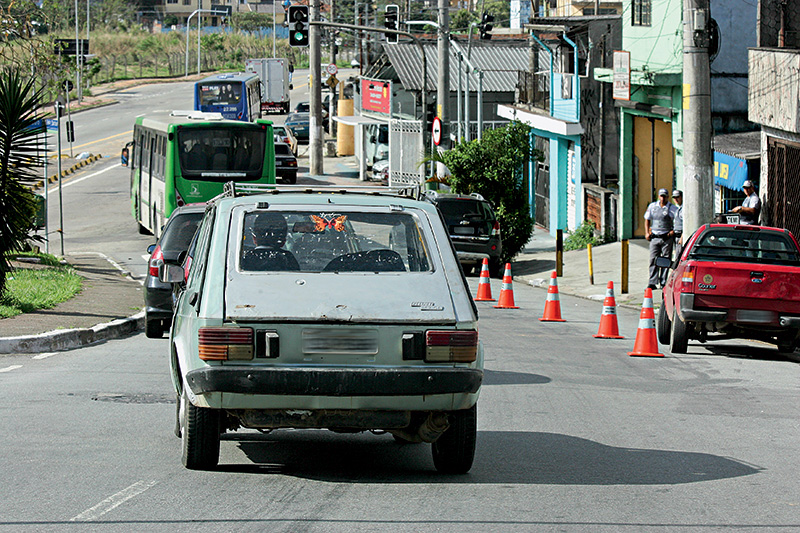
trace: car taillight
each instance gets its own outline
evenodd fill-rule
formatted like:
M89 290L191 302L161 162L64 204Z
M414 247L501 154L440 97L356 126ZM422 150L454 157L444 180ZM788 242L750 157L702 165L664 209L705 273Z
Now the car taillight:
M694 282L694 266L687 266L682 274L681 280L682 284L692 286Z
M198 350L200 359L207 361L248 360L253 359L253 330L249 328L221 327L205 327L198 330L199 344Z
M494 236L499 236L500 234L500 225L499 221L494 221L492 228L491 235Z
M188 281L188 279L192 262L192 258L191 256L187 256L184 262L183 269L184 267L184 282Z
M477 358L478 336L478 331L453 331L427 331L425 335L425 341L426 347L425 360L429 362L474 362Z
M185 202L176 187L175 191L176 197L176 203L178 207L185 206Z
M159 267L164 263L163 258L163 253L159 245L157 245L152 254L149 261L149 275L158 278L159 274Z
M290 160L286 162L286 165L292 167L296 167L298 162Z

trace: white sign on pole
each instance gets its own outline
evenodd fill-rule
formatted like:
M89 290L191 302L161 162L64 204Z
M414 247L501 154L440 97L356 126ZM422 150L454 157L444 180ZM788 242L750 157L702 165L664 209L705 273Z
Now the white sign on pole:
M630 100L631 88L630 90L631 82L630 52L626 51L613 51L613 98L617 100Z
M442 123L440 117L436 117L433 119L432 130L432 139L435 145L439 145L441 141L442 131Z

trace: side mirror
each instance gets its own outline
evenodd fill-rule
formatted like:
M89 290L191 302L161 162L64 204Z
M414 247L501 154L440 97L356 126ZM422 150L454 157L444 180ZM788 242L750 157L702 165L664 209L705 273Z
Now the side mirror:
M152 254L155 249L156 245L157 244L152 244L148 246L147 249L148 254Z
M166 283L184 283L184 269L179 265L165 263L159 266L159 281Z
M656 266L657 266L661 268L671 268L672 266L672 262L670 258L664 257L657 257L655 262Z

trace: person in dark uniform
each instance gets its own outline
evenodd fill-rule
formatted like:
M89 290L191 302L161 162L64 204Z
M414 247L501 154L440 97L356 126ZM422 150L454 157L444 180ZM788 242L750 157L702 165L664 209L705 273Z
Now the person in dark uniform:
M667 189L661 188L658 192L658 200L649 205L644 215L645 223L645 235L649 243L649 275L648 288L655 289L662 287L666 283L667 271L658 267L655 263L657 257L671 257L674 238L674 221L677 214L677 207L669 202Z

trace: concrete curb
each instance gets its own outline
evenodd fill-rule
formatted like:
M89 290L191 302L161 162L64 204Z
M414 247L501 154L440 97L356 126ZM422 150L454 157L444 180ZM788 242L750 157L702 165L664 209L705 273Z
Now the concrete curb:
M62 171L60 175L63 178L92 163L103 158L101 154L91 155L90 157L75 164L68 169ZM49 184L57 183L59 179L59 175L52 175L47 178L48 185ZM40 180L33 185L31 189L36 190L44 187L44 180Z
M0 338L0 354L26 354L68 350L83 347L90 344L120 337L144 328L144 310L140 312L127 318L119 319L106 323L97 325L91 328L81 328L53 331L37 335Z

